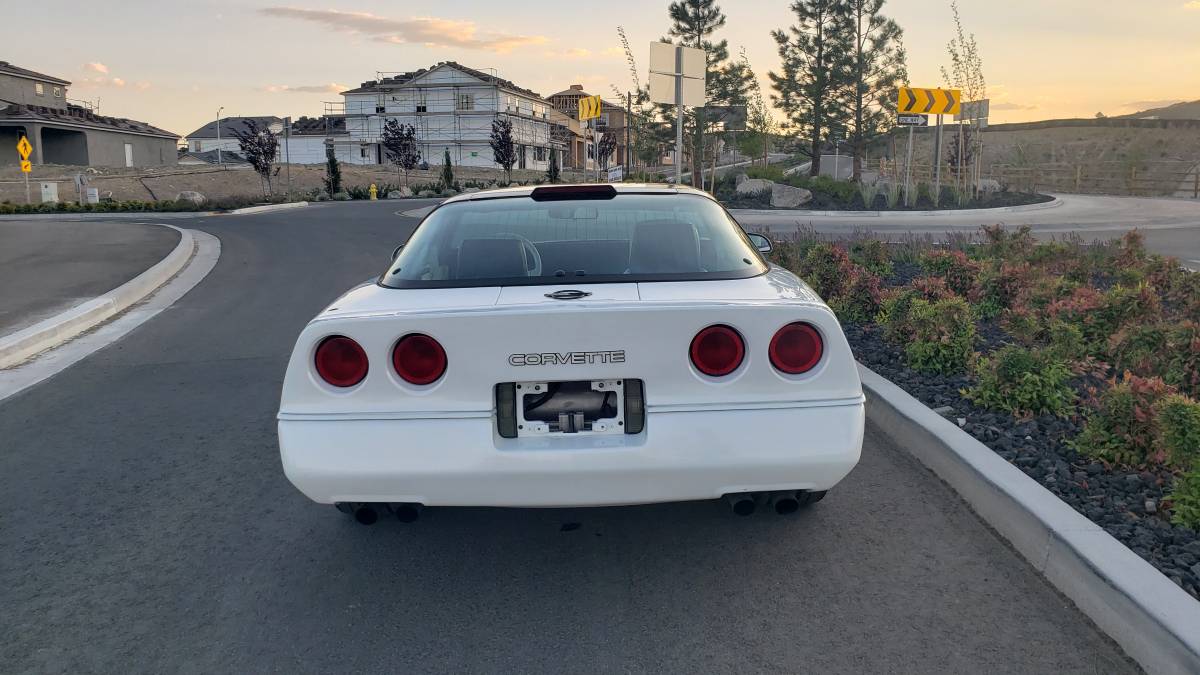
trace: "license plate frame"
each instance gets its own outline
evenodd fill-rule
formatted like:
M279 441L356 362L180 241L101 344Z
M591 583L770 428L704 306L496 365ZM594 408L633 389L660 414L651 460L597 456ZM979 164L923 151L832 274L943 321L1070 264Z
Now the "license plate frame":
M625 435L625 383L623 379L603 379L597 380L544 381L515 382L515 408L518 438L587 435ZM525 396L535 396L539 392L545 392L553 384L575 383L588 382L591 391L606 392L616 392L616 415L591 421L586 420L581 412L575 413L575 417L564 421L561 414L558 423L526 419Z

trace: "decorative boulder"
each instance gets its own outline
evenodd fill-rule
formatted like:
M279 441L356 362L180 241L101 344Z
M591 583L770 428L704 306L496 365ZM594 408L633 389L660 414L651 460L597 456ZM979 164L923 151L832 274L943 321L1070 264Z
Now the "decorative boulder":
M775 184L772 181L763 179L747 179L737 184L736 191L738 195L753 195L765 192L772 191Z
M1002 187L998 180L992 179L981 179L979 183L979 190L983 193L989 194L994 193L998 193L1002 191Z
M739 173L735 178L735 185L741 185L744 181L749 180L748 174L743 173Z
M781 184L773 184L771 191L771 206L775 208L795 208L808 203L812 200L813 196L809 190Z
M476 187L468 187L463 190L464 193L475 193L480 191L480 188Z
M352 199L349 193L344 191L336 192L332 197L334 201L348 201Z
M189 202L197 206L202 205L206 200L205 196L198 192L194 191L181 191L176 197L175 201L180 202Z
M429 198L436 197L439 195L432 190L427 189L420 191L418 196L424 198Z

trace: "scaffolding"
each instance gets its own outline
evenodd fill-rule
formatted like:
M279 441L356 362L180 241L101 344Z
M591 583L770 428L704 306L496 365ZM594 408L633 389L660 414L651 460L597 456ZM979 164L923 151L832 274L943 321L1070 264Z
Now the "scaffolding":
M552 137L549 102L498 77L495 73L463 68L456 65L437 74L438 67L415 73L377 72L377 79L345 93L343 102L325 102L326 119L345 118L345 132L331 135L333 143L361 147L359 160L373 153L377 162L383 160L379 146L385 121L391 118L414 128L422 156L430 164L439 164L444 150L450 150L452 161L459 165L495 166L488 145L493 120L503 117L511 122L514 142L518 147L516 168L544 168L551 150L562 150L561 143Z

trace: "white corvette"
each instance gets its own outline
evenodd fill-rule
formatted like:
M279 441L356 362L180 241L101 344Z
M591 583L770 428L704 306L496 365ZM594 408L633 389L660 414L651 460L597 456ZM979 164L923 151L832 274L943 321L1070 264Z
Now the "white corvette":
M719 204L702 192L686 188L627 184L514 188L470 194L448 200L428 214L382 276L349 291L311 321L299 336L287 369L277 421L283 468L295 486L316 502L334 504L367 525L387 512L411 522L424 506L598 506L725 498L741 516L763 506L785 514L823 498L859 461L864 428L864 398L853 357L837 320L818 295L788 271L768 265L760 254L772 245L762 235L747 235Z

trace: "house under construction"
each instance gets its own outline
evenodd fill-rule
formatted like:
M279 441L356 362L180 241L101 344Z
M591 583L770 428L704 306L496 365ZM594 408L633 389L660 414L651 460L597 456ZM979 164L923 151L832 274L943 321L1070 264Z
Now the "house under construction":
M323 142L342 161L357 164L379 164L388 161L380 142L384 124L389 118L414 128L422 158L432 165L440 164L447 149L455 166L497 167L489 144L492 122L502 116L511 121L516 154L514 168L544 170L548 167L551 152L563 152L562 142L552 137L549 102L536 93L490 73L466 67L454 62L444 62L427 69L402 73L378 73L377 78L342 94L343 102L326 104L326 120L337 120Z

